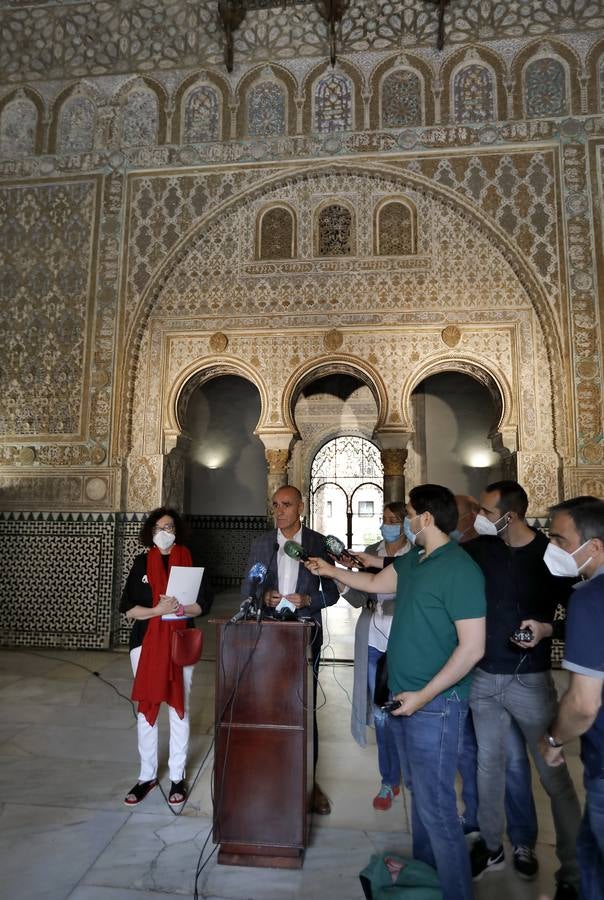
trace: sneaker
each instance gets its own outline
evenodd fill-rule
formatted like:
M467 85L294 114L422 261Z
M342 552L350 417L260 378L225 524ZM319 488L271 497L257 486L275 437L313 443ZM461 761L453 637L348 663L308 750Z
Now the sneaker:
M578 890L574 886L567 882L559 881L557 884L556 892L554 896L554 900L578 900L579 896Z
M480 833L478 825L473 825L465 821L464 816L460 815L459 820L461 826L466 840L470 845L479 839Z
M400 793L400 787L398 784L393 786L382 784L379 792L373 800L373 806L375 810L385 811L391 808L393 798Z
M474 845L470 853L470 857L473 881L479 881L486 872L496 871L505 868L505 859L503 845L494 851L488 849L483 839L479 839Z
M534 880L537 875L539 867L538 861L532 848L525 845L518 845L513 848L513 865L516 872L520 877L526 880Z

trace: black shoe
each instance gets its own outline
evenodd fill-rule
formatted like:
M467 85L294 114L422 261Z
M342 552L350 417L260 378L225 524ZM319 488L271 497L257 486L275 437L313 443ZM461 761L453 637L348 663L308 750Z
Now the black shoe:
M526 880L534 880L537 875L539 867L538 861L532 848L525 845L518 845L513 848L513 863L516 873L522 878Z
M505 868L505 859L503 845L494 851L488 849L483 839L479 839L472 848L470 855L472 874L473 881L479 881L486 872L496 871ZM558 899L563 900L563 898Z
M567 882L559 881L557 884L556 892L554 896L554 900L578 900L579 896L578 890L574 886Z

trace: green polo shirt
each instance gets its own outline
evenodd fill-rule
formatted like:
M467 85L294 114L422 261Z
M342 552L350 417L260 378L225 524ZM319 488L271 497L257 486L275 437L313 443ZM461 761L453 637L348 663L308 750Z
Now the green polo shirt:
M397 575L397 590L394 616L387 649L389 689L394 693L420 690L441 670L458 645L455 621L482 617L486 615L485 584L483 575L479 567L457 543L451 540L425 557L418 547L393 562ZM461 699L468 697L471 677L469 672L463 679L445 692L447 697L455 690Z

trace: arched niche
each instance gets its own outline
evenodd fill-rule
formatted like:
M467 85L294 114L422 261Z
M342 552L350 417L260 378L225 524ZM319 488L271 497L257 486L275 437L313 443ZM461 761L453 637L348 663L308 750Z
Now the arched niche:
M180 435L185 433L183 424L186 420L188 403L192 393L199 387L209 381L225 375L233 375L251 382L257 389L260 395L261 405L257 428L261 427L265 422L268 406L268 389L259 373L243 361L210 357L199 362L193 363L181 372L172 385L166 401L164 436L164 449L171 449Z
M353 357L342 354L334 354L304 364L292 373L283 391L282 402L282 416L287 428L299 437L295 419L295 405L303 390L314 382L324 377L339 374L345 374L351 376L369 388L376 403L377 413L376 430L380 428L387 416L388 402L386 387L379 373L371 366Z

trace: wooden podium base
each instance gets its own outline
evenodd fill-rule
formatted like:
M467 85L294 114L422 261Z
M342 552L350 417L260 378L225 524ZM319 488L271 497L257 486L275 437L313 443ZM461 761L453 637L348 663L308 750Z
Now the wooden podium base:
M218 853L218 864L258 867L265 867L287 869L293 869L302 868L304 856L304 849L274 846L276 847L239 844L231 844L223 842Z

